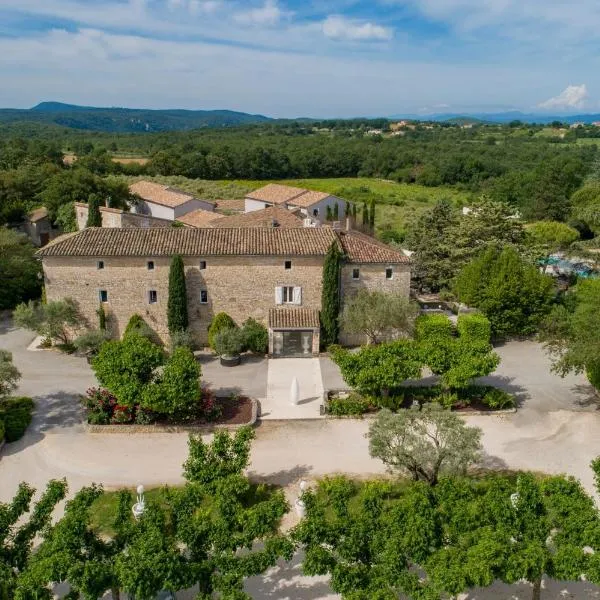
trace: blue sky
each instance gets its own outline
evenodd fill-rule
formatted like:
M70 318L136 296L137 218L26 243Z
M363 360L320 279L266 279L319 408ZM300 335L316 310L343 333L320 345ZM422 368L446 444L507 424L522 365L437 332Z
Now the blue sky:
M600 25L600 3L596 0L76 0L0 0L0 106L28 107L47 99L88 105L160 108L224 108L281 117L308 116L322 117L381 116L406 113L485 112L514 109L555 114L600 111L598 32Z

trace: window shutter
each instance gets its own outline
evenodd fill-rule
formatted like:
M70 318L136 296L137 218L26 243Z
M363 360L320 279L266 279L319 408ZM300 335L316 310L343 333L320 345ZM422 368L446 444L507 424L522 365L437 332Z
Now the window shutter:
M294 287L293 294L293 303L296 305L301 305L302 303L302 288L300 287Z
M275 289L275 303L279 305L283 303L283 290L282 286L277 286Z

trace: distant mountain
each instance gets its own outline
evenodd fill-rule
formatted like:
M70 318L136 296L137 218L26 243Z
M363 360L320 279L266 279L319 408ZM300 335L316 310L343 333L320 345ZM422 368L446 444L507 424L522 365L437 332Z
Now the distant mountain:
M88 107L54 102L43 102L30 109L0 109L0 123L9 123L21 121L51 123L71 128L107 132L152 132L186 130L208 127L226 127L267 122L272 121L269 117L227 110L162 110Z
M520 121L524 123L531 123L546 124L556 121L572 124L577 122L590 123L596 121L600 121L600 114L558 115L552 115L537 113L525 113L518 111L505 111L507 112L487 113L446 113L426 115L418 115L414 114L408 115L394 115L389 119L406 119L424 121L453 122L464 123L474 122L493 123L508 123L512 121Z

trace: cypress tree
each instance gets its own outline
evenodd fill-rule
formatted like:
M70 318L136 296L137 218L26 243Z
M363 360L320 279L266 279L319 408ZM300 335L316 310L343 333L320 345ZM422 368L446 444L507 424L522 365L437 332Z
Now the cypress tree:
M374 233L375 223L375 204L374 200L371 200L370 206L369 217L369 225L372 233L373 231Z
M352 215L355 221L356 221L357 215L357 205L358 204L354 203L352 205Z
M342 255L335 241L329 249L324 261L323 272L323 281L321 307L320 317L321 321L321 347L326 348L332 344L337 343L339 332L340 295L339 284L341 261Z
M96 194L91 194L88 199L88 214L87 218L86 227L102 227L102 219L100 211L100 197Z
M97 312L98 317L99 321L99 329L104 331L105 329L106 331L106 313L101 303L100 305L96 312Z
M333 213L333 220L335 221L339 220L339 206L337 202L336 202L334 206Z
M188 326L187 298L185 276L183 258L179 255L174 255L171 262L169 277L168 315L168 328L170 333L187 330Z
M362 214L362 223L365 227L369 225L369 213L368 206L366 202L363 203Z
M332 214L331 207L328 205L326 208L326 220L328 221L332 221Z

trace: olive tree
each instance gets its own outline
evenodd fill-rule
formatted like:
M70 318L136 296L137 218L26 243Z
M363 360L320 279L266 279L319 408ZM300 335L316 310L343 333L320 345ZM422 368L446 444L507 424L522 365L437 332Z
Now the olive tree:
M468 466L477 461L481 450L481 430L466 426L463 420L448 410L443 409L434 402L423 406L421 410L415 409L403 410L397 413L384 409L380 411L370 427L368 434L370 455L379 458L393 471L411 476L414 480L427 482L430 486L436 485L441 474L450 474L465 473Z
M14 365L12 359L12 353L4 349L0 349L0 400L14 391L17 387L17 383L21 376L20 372L18 370Z
M367 339L369 344L374 344L389 338L394 334L410 334L418 311L417 305L403 295L386 293L374 290L361 289L345 303L341 318L342 330L347 333L364 335Z

